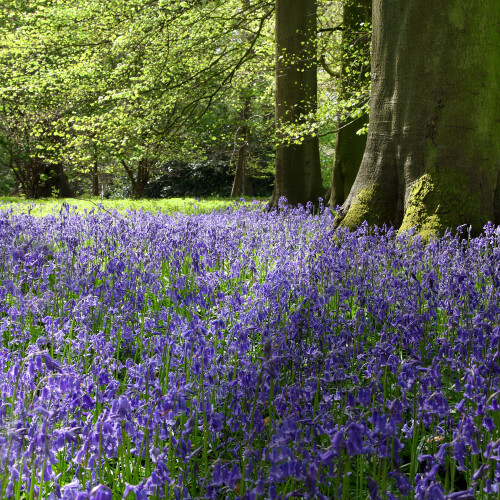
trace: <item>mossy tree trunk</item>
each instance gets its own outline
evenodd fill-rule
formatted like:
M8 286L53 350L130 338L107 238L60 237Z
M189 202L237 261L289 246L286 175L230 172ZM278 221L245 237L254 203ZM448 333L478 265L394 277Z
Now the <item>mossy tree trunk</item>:
M404 230L417 225L424 236L463 224L471 225L478 232L487 221L500 222L499 174L500 170L500 51L498 45L500 38L500 2L493 0L474 1L460 0L411 2L407 0L373 0L372 76L369 130L365 152L356 180L339 216L342 226L356 227L365 220L373 224L391 223Z
M270 201L270 206L277 206L280 197L286 197L289 203L296 205L300 203L305 204L310 201L317 205L318 198L324 194L322 188L318 138L313 133L302 135L300 143L290 142L286 133L280 133L281 127L304 123L308 117L316 112L317 104L317 73L316 50L317 24L317 0L276 0L276 95L275 118L278 135L278 143L276 151L276 176L274 192Z
M366 28L371 22L371 8L372 0L348 0L344 5L343 11L342 36L342 57L340 73L340 98L344 101L351 99L358 100L357 94L364 91L369 85L370 77L369 72L370 34ZM367 126L369 116L365 113L357 118L352 117L353 109L345 109L338 118L339 130L337 134L331 184L325 198L327 203L334 207L344 203L352 187L361 163L366 144L366 134L358 135L358 131Z

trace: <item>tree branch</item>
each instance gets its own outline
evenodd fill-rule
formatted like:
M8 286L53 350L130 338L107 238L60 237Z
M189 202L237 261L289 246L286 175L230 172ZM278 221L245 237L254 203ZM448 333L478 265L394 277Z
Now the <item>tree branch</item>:
M318 29L317 33L327 32L344 31L345 28L343 26L339 25L338 26L329 28L322 28Z
M325 55L323 54L318 61L322 68L333 78L340 78L341 76L340 70L334 70L330 68L325 59Z

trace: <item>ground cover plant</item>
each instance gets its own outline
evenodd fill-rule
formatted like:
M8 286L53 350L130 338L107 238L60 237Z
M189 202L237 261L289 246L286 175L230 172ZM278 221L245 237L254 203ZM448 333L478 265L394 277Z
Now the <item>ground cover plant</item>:
M142 210L155 213L160 212L166 213L181 212L189 214L209 212L225 208L234 203L234 198L220 198L216 197L196 198L191 197L160 199L143 199L139 200L129 199L105 199L99 197L83 198L47 198L35 201L17 197L0 197L0 210L9 208L18 213L27 213L37 216L50 215L61 210L62 205L68 205L70 211L79 211L90 210L98 206L105 210L117 210L121 212L129 210Z
M259 204L241 203L211 214L166 214L143 211L106 211L95 207L81 213L64 204L59 212L42 218L8 209L0 210L0 498L126 499L167 498L372 498L463 499L499 497L499 300L500 230L488 225L481 237L472 238L464 231L425 243L410 232L399 236L391 229L334 230L329 210L312 216L305 208L264 212Z

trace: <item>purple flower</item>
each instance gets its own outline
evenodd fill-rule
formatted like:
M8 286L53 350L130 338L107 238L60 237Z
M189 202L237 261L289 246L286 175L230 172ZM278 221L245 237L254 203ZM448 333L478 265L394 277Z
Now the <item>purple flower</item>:
M483 424L484 428L485 428L490 432L494 432L494 430L496 427L494 424L493 419L490 417L484 417Z
M118 414L122 417L128 417L130 413L131 410L130 403L127 397L123 395L120 395L118 401Z
M486 476L490 468L490 464L482 464L474 473L472 478L474 482L475 481L479 480Z
M217 486L219 486L223 484L227 479L227 471L226 467L222 467L220 463L221 462L217 462L215 466L214 472L213 475L213 484Z
M98 381L99 385L107 385L110 381L108 374L106 371L102 370L99 374Z
M364 453L363 442L363 436L365 431L364 427L358 424L354 423L350 425L348 432L347 448L350 456L356 455Z
M146 482L146 486L151 487L149 486L155 487L174 484L174 481L171 479L169 471L163 460L158 460L155 468L150 477Z
M408 495L412 489L410 481L408 477L404 474L400 472L396 471L389 472L389 477L394 478L397 487L402 495Z
M92 489L89 496L89 500L112 500L112 493L110 488L101 484L99 485L98 485Z
M366 480L368 489L369 490L370 500L380 500L380 497L378 493L378 485L376 481L370 476L367 476Z
M61 373L62 371L60 365L51 358L48 353L42 353L42 356L45 363L48 369L55 372Z
M228 476L228 482L229 486L233 489L235 488L237 483L241 478L241 472L239 467L235 464L234 464L231 469Z
M306 490L308 493L308 495L311 499L315 495L316 491L316 486L318 470L315 464L310 464L305 478L305 484Z
M36 480L56 499L70 500L109 495L110 484L97 492L92 489L105 462L125 471L140 468L140 485L126 485L124 495L144 500L168 486L171 497L186 498L191 494L214 499L243 494L236 491L245 464L246 498L279 498L301 496L320 499L331 493L345 456L362 455L388 472L388 491L380 491L375 479L365 480L369 498L400 498L412 493L408 469L414 436L418 437L419 474L415 477L415 499L470 498L473 491L451 493L442 487L454 466L460 478L474 456L481 458L474 477L488 495L495 495L500 480L494 411L498 411L500 327L495 326L500 315L500 230L489 224L480 238L446 235L425 245L413 236L364 225L355 231L333 230L330 212L308 215L309 206L298 210L281 200L281 211L264 212L246 203L215 214L169 216L144 212L108 213L97 209L80 215L64 209L58 216L34 220L31 216L0 213L0 246L6 256L0 288L0 331L5 341L0 347L0 439L0 475L15 486L22 479L28 486L34 466ZM54 476L55 464L63 458L69 470L62 477ZM199 459L206 443L209 477ZM90 484L64 483L82 474ZM13 248L20 252L16 261L10 257ZM285 491L291 477L295 486Z
M138 485L131 485L126 483L125 486L124 494L123 495L123 499L125 500L129 497L130 493L134 493L135 495L136 500L148 500L148 496L144 490L144 487L142 483Z
M10 499L11 497L12 499L14 488L14 484L12 480L10 480L7 484L6 491L5 489L6 498Z
M472 490L465 490L464 491L460 491L449 494L445 496L445 500L473 500L476 498Z

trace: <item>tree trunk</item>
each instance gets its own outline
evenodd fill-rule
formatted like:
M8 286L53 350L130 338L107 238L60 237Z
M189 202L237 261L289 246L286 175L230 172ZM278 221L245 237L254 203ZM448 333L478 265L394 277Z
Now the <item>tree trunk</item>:
M136 180L132 169L127 163L125 160L121 159L120 161L126 172L128 176L131 183L132 193L132 197L135 197L137 190Z
M330 206L335 207L344 203L351 189L359 170L366 144L366 134L360 135L357 134L358 130L366 126L368 122L368 117L365 113L363 116L346 122L339 120L341 127L337 134L335 149L335 158L333 167L331 184L325 199Z
M146 185L150 178L150 162L146 159L141 159L138 163L137 176L135 186L135 191L133 194L134 198L141 199L143 196L144 189Z
M319 156L319 145L317 136L306 134L300 144L289 143L286 133L280 133L281 126L304 123L307 115L315 114L317 102L316 32L317 28L317 0L276 0L276 97L275 118L278 135L278 143L276 153L276 176L274 192L270 201L270 206L277 206L280 197L286 197L289 203L294 204L312 202L316 205L323 194Z
M233 184L231 193L231 197L237 197L241 195L248 195L247 189L249 186L247 167L247 156L249 133L248 120L250 116L251 103L251 99L247 97L244 101L243 106L243 110L241 114L241 122L240 129L237 135L236 141L239 143L237 155L237 162Z
M62 164L61 163L55 164L48 164L42 163L40 167L42 169L40 173L44 174L45 180L42 181L41 176L37 176L38 184L36 191L37 197L51 197L55 195L60 198L74 197L74 193L70 185Z
M70 184L67 176L65 172L62 164L55 164L51 169L54 175L54 177L52 181L52 185L57 189L58 197L63 198L74 197L74 192Z
M143 196L143 192L146 185L149 180L151 175L150 162L146 159L142 159L138 161L136 174L134 176L134 172L127 162L122 159L120 161L124 168L131 182L132 192L132 197L135 199L141 199Z
M478 232L487 221L500 222L499 174L500 170L500 52L498 48L500 37L500 2L496 0L469 1L461 0L411 2L407 0L373 0L373 41L370 122L366 149L356 180L339 216L342 226L357 227L365 220L372 224L392 223L403 231L417 225L425 238L446 228L466 224Z
M371 22L371 0L350 0L345 3L343 11L342 56L340 79L340 99L345 102L350 99L359 100L357 94L364 91L368 87L370 79L368 63L371 37L369 32L361 24ZM332 179L328 193L326 197L326 202L333 207L344 203L351 189L359 169L366 144L366 134L358 135L358 131L366 126L368 122L368 117L366 113L354 119L350 115L354 110L349 108L342 111L338 121L339 125L336 142Z
M248 165L246 164L244 176L244 188L243 195L248 196L250 197L254 195L253 180L253 173L248 169Z
M98 168L98 164L97 160L95 160L93 165L92 176L92 195L96 197L99 196L99 185Z

